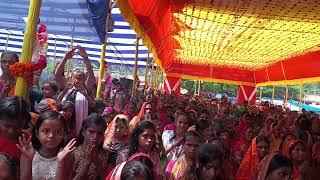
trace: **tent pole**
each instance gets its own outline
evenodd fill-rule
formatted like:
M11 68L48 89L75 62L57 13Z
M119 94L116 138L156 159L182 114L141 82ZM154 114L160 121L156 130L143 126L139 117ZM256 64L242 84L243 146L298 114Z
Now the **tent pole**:
M137 73L138 63L138 59L139 43L139 38L137 34L136 40L135 57L135 58L134 74L133 75L133 84L131 97L133 97L135 95L136 89L136 85L138 78Z
M110 0L109 3L107 16L106 21L106 30L105 28L106 33L104 41L101 46L100 62L98 63L100 64L99 69L99 80L98 80L96 96L97 98L101 98L102 86L102 81L104 77L105 61L106 46L108 37L108 28L111 14L112 0Z
M263 88L262 86L260 89L260 94L259 98L261 99L259 99L260 103L262 102L262 98Z
M6 40L6 44L4 49L6 52L9 44L9 41L10 33L8 33L7 36Z
M146 62L145 77L144 93L144 95L146 95L146 91L148 84L148 68L149 62L150 52L148 51L147 59Z
M67 78L71 77L70 76L71 64L71 60L68 60L67 69ZM74 35L72 35L70 45L71 50L74 46Z
M299 112L301 112L302 102L303 88L303 84L300 84L300 89L299 102Z
M30 3L28 15L28 20L24 37L21 57L19 62L22 63L30 63L32 58L33 50L33 45L36 39L37 31L37 26L41 7L42 1L43 0L30 0ZM15 96L18 96L25 97L27 88L27 84L24 78L20 77L17 77L17 80L15 88Z
M154 65L155 63L153 58L152 64L151 75L151 81L150 79L151 83L150 82L151 86L151 90L153 90L154 86L154 67L155 69Z
M154 86L156 93L158 90L158 81L159 75L158 77L159 73L159 70L158 65L155 70L155 88Z
M284 106L287 107L288 100L288 96L289 90L288 85L286 85L285 99L285 101Z
M274 104L275 92L275 85L273 85L272 94L272 96L271 103Z

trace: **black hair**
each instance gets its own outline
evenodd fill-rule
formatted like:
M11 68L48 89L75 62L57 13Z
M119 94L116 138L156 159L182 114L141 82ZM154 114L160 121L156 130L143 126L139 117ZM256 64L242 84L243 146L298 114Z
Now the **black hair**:
M62 111L66 109L73 109L73 112L71 118L70 116L71 123L69 124L69 128L72 129L74 129L76 125L75 108L74 103L70 101L66 100L61 102L57 105L57 110L60 111Z
M95 109L103 109L104 110L106 106L106 105L102 99L95 99L96 105L95 104Z
M292 170L293 166L293 165L290 159L280 154L275 154L277 155L274 155L269 164L269 167L268 168L266 177L275 170L276 170L282 167L290 167Z
M38 138L37 137L38 132L39 134L39 130L44 121L49 120L57 120L61 122L64 128L64 135L65 137L66 128L65 124L65 120L61 114L57 112L49 110L40 115L33 129L32 134L32 144L34 148L35 149L37 150L41 148L41 144ZM62 147L64 147L65 143L63 140L59 145L60 149Z
M14 177L15 179L16 175L16 167L17 163L15 159L5 154L1 153L0 154L0 161L2 161L8 166L9 166L10 173L11 177Z
M129 156L130 156L136 153L139 143L139 135L145 131L147 129L152 129L155 133L155 128L154 124L150 121L141 121L141 122L137 124L137 125L132 131L129 137Z
M197 162L196 173L197 177L201 177L201 172L202 168L213 161L218 160L221 164L220 168L223 164L224 154L222 149L217 145L213 144L201 144L199 148L197 154Z
M61 102L57 105L57 110L59 111L63 111L61 110L68 108L72 108L74 111L74 103L73 103L70 101L66 100Z
M200 119L196 124L196 131L200 133L204 130L211 127L211 126L208 120L206 120Z
M151 171L149 167L142 163L138 161L134 160L130 161L124 166L124 167L121 174L121 179L124 180L135 180L137 176L142 176L146 179L149 180L153 180L152 172Z
M195 131L187 131L184 136L184 139L183 139L185 143L186 139L187 139L191 137L192 138L198 138L200 141L201 138L199 133Z
M198 162L201 167L202 164L202 166L215 160L220 160L222 164L224 158L224 154L223 151L218 145L214 144L201 144L198 150L197 157Z
M3 51L1 55L1 61L3 57L7 55L11 56L17 61L15 62L19 62L19 58L18 53L10 51Z
M54 81L47 81L43 83L42 84L42 91L43 89L45 84L48 84L52 89L55 93L57 93L59 89L57 85Z
M0 100L0 121L25 121L25 119L30 119L30 115L28 109L28 105L26 101L22 98L18 96L11 96L13 97L8 97Z
M103 128L103 132L105 131L106 127L105 121L103 117L100 115L94 113L94 114L89 115L83 122L82 124L81 131L79 133L77 140L77 146L79 146L83 144L84 140L84 135L83 137L82 132L90 127L90 125L94 124L99 126ZM103 143L102 142L99 146L102 148Z
M260 143L261 142L266 142L269 146L270 144L270 142L268 138L264 136L260 135L261 136L257 136L256 139L256 144Z
M188 121L188 115L184 112L179 112L175 118L176 118L175 121L177 121L177 119L181 116L185 116Z
M202 110L201 108L199 115L202 114L208 114L206 115L210 116L210 113L208 109L203 108Z
M119 122L123 123L126 127L127 130L129 128L127 119L118 117L115 119L115 122L119 123L117 122Z

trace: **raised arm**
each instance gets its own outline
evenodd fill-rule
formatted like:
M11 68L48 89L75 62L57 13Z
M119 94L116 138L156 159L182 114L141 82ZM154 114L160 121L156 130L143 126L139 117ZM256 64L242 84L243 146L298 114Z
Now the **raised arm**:
M54 80L56 81L60 81L58 82L64 81L65 76L64 75L64 71L65 65L67 61L67 60L71 59L74 55L75 48L71 48L73 49L68 50L61 62L57 67L57 68L54 74Z
M87 72L87 76L86 83L87 81L86 87L87 85L86 89L90 92L94 89L93 88L95 81L95 77L93 72L93 68L92 67L86 51L83 47L79 46L78 47L79 51L79 55L83 58L84 63L86 67Z

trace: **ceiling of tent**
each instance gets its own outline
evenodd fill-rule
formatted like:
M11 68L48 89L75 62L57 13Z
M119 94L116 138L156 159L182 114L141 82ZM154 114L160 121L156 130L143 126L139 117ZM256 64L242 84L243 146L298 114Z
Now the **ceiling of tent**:
M80 45L86 48L90 59L91 60L98 64L100 57L101 45L97 34L91 24L86 2L86 0L42 0L42 4L40 18L41 23L45 23L47 26L47 32L49 33L48 48L48 55L53 56L56 50L56 57L60 58L63 57L70 44L73 35L74 38L74 45ZM21 52L23 39L23 31L25 27L25 23L24 19L27 18L29 5L30 0L0 0L0 51L6 49L12 51ZM115 22L115 28L113 32L109 33L107 46L106 59L106 63L113 65L134 66L135 60L135 53L136 35L135 31L131 29L130 25L123 19L120 13L119 8L115 7L112 11L112 16ZM139 67L145 67L149 49L140 42L139 49L139 59L138 63ZM152 52L150 58L149 62L152 62ZM77 55L74 59L81 59Z
M320 5L318 0L290 0L286 1L278 0L179 0L150 0L146 1L134 0L119 0L118 4L122 14L142 38L144 42L153 53L155 58L167 75L172 76L193 79L200 79L234 84L257 85L280 84L291 84L320 81Z

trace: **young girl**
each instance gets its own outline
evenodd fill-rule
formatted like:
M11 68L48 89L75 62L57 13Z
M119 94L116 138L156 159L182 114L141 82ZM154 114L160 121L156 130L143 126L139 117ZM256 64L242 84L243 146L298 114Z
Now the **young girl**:
M149 157L150 157L153 163L153 173L154 179L164 179L165 177L164 172L161 166L160 160L159 153L156 152L155 147L156 147L155 140L155 128L154 124L150 121L141 121L133 130L129 137L129 156L131 160L135 160L135 157L144 154Z
M77 143L78 145L76 149L73 154L74 156L73 165L73 169L72 178L75 180L88 180L105 179L108 172L108 152L103 149L103 136L106 128L104 119L101 115L93 114L86 119L84 121L82 125L81 133L79 134Z
M50 81L46 82L42 84L42 88L43 98L51 98L56 100L57 97L58 87L54 82L48 82Z
M70 141L66 147L59 152L60 148L62 148L64 144L65 127L64 122L62 115L56 112L48 111L39 116L39 118L35 125L33 130L32 137L27 139L25 135L19 138L19 145L16 146L21 150L20 165L21 173L21 179L26 180L51 180L64 175L64 169L60 168L65 162L66 157L74 150L75 140Z
M57 107L58 112L60 112L63 116L65 120L66 129L67 141L71 140L72 138L76 138L75 122L74 105L71 101L62 101Z
M104 149L106 149L110 151L110 162L114 163L114 166L120 162L124 162L122 154L124 153L128 154L128 127L129 129L128 122L128 118L126 115L122 114L117 114L113 119L110 124L109 124L104 136Z

